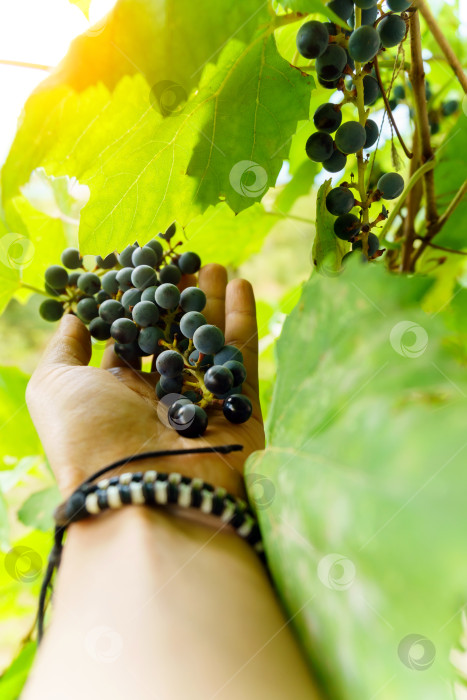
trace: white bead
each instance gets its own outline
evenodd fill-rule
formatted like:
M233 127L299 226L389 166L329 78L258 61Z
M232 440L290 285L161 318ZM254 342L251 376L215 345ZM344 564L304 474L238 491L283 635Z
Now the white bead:
M185 507L189 507L191 503L191 486L183 483L179 485L178 505Z
M247 537L250 533L252 529L254 523L253 519L249 516L247 515L245 520L243 524L237 529L237 533L242 537Z
M168 500L167 495L167 489L168 485L166 481L156 481L155 484L156 490L155 497L156 503L161 504L166 504Z
M228 501L221 516L221 521L225 522L229 521L233 516L235 508L235 504Z
M179 473L173 472L175 473L171 473L168 475L168 479L171 484L180 484L182 477L183 476Z
M97 514L101 512L98 504L97 493L93 492L88 494L86 498L85 505L88 512L93 514Z
M108 489L107 488L109 484L109 479L107 478L105 478L97 482L97 487L102 490Z
M200 510L205 513L212 513L213 498L213 494L210 490L203 489L202 494L202 501L201 505Z
M117 486L113 485L108 487L107 492L107 497L108 503L110 508L121 508L122 504Z
M154 470L149 470L144 473L143 480L146 482L153 482L155 481L157 476L157 472Z
M142 489L142 483L140 482L130 481L130 490L133 504L144 504L145 502Z
M201 489L204 483L202 479L198 477L194 477L192 480L191 485L193 489Z
M124 473L120 475L119 480L122 485L127 485L131 482L132 478L132 473Z

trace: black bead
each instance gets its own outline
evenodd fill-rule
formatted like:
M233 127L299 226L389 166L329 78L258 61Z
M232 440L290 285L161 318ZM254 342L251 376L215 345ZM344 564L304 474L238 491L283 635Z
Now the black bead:
M154 483L150 482L144 482L142 488L143 496L146 504L150 505L154 505L156 503L155 498L155 490Z
M261 539L261 533L258 524L255 522L249 535L245 538L246 540L249 544L253 545L258 541Z
M213 496L212 505L212 511L211 511L213 515L221 515L224 510L225 504L225 498L222 496L216 494Z
M168 477L168 473L160 472L158 472L157 475L156 479L159 481L167 481Z
M104 510L108 508L109 508L107 497L107 493L106 490L102 489L97 489L96 493L97 497L97 502L100 510Z
M199 508L202 502L202 499L201 488L192 488L191 493L191 505L194 507Z
M234 516L229 522L234 528L238 528L244 523L246 518L245 511L244 507L237 505L235 509Z
M176 484L169 482L167 488L167 499L169 503L177 503L178 501L178 497L179 491L178 484Z
M131 489L129 485L127 484L121 484L119 488L119 492L120 498L123 504L132 504L132 498Z
M65 515L67 520L74 522L78 520L86 518L89 514L85 507L86 495L79 490L71 495L66 504L65 511Z

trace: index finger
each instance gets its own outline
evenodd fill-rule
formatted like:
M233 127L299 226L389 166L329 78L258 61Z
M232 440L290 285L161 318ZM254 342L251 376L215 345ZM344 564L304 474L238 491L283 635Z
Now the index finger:
M234 279L227 285L226 296L226 325L225 340L226 344L235 346L242 352L247 373L246 383L250 386L256 397L258 393L258 335L255 300L252 286L248 281L241 279Z

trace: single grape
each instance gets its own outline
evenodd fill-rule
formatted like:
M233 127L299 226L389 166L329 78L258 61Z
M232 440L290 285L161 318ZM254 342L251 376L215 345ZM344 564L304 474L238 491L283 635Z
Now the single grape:
M119 318L123 318L125 310L121 302L116 300L110 299L102 303L99 309L99 315L102 319L104 321L110 325Z
M189 312L183 315L180 321L180 330L186 338L192 339L196 330L207 323L206 319L201 313L193 311L194 312Z
M181 278L181 272L178 266L172 264L168 264L162 268L159 273L159 279L161 283L169 283L174 285L178 284Z
M156 274L154 270L151 266L145 265L140 265L137 267L135 267L131 275L131 281L134 287L142 290L150 286L154 286L157 280Z
M373 76L369 75L365 75L363 79L363 85L364 105L371 105L375 103L381 95L381 94L378 82Z
M366 140L364 146L365 149L369 148L375 144L378 138L379 134L379 128L377 124L371 119L367 119L365 124Z
M366 9L361 10L361 25L374 25L378 15L378 9L376 5ZM355 25L355 14L353 11L347 23L353 28Z
M111 297L105 290L101 289L96 295L95 298L98 305L102 304L105 301L111 299Z
M104 321L99 317L92 319L89 325L89 329L91 336L98 340L102 341L107 340L111 337L110 334L110 325Z
M193 342L196 349L203 354L215 354L224 346L224 336L221 330L213 325L207 324L198 328L195 332L193 338Z
M402 12L408 9L412 4L412 0L387 0L387 4L390 9L394 12Z
M326 89L329 89L334 90L338 85L341 78L339 77L333 80L329 81L325 80L319 76L317 76L318 82L320 85Z
M399 197L404 188L404 181L401 175L397 173L387 173L380 177L377 183L377 188L380 192L383 198L389 200Z
M155 303L148 301L140 301L133 307L132 314L133 321L140 327L145 327L155 325L159 318L159 310Z
M304 57L308 59L312 59L318 57L324 52L328 45L329 35L327 28L323 23L314 20L307 22L301 26L296 35L296 44L298 52Z
M334 22L325 22L324 25L326 28L328 32L329 36L337 36L339 32L339 28L337 26Z
M322 55L317 58L315 64L318 75L326 81L334 80L340 77L347 63L347 55L345 50L340 46L336 44L330 44Z
M329 212L335 216L349 213L355 205L355 199L351 190L347 187L335 187L326 195L326 207Z
M162 388L160 380L159 380L156 385L155 390L156 395L158 399L161 399L165 397L169 392L165 392Z
M405 89L403 85L395 85L392 92L394 98L398 100L402 100L405 99Z
M322 162L330 158L333 152L333 139L331 135L323 131L318 131L311 135L306 142L306 153L308 157L311 160L315 162Z
M205 372L204 378L204 382L206 389L214 394L223 394L230 390L234 386L233 376L229 369L224 366L218 365L214 365Z
M169 377L174 377L182 373L184 365L184 361L182 355L175 351L171 350L165 350L157 357L156 364L156 369L161 375Z
M64 250L61 255L61 261L64 266L69 269L76 269L82 266L82 257L81 257L78 249L70 247Z
M152 249L156 255L157 261L158 264L162 259L164 254L164 252L163 248L159 241L155 239L151 239L146 245L145 247L148 247Z
M345 21L349 18L351 14L354 7L352 0L331 0L331 2L326 3L326 7L330 9L339 17Z
M355 5L360 8L363 9L368 9L372 7L377 5L377 0L354 0Z
M135 305L141 301L142 295L141 291L133 288L131 288L124 292L121 298L121 302L126 312L131 312L131 310Z
M449 116L455 113L459 108L459 101L454 99L452 99L442 103L441 108L442 114L445 116Z
M229 396L224 402L223 409L224 416L232 423L237 424L245 422L249 419L252 413L252 405L250 400L242 394L237 394Z
M67 286L70 287L77 287L78 280L81 273L82 272L73 272L69 274L68 279Z
M234 394L241 394L242 392L242 385L232 387L228 392L226 392L223 394L217 394L214 396L218 399L226 399L230 396Z
M165 393L180 393L182 389L183 383L183 375L178 375L174 377L161 376L160 381L160 385L162 389Z
M158 260L157 256L155 252L152 248L147 246L144 246L140 248L136 248L132 255L132 263L135 268L142 265L148 266L154 268L157 264Z
M115 253L110 253L104 259L100 255L96 256L96 265L102 269L108 270L114 267L118 264L118 260Z
M246 380L247 374L246 369L243 363L235 360L230 360L224 363L223 367L227 368L232 373L233 379L233 383L234 387L244 384L242 383ZM240 393L239 391L235 393Z
M336 236L342 240L350 241L358 234L361 228L361 224L359 218L353 214L348 213L339 216L334 223L334 232Z
M117 279L118 271L116 270L110 270L103 275L101 279L102 288L111 296L115 295L119 290L119 284Z
M396 108L398 106L399 102L397 99L393 98L390 98L388 102L390 110L393 112Z
M168 241L173 237L176 232L176 224L174 221L167 229L164 234L160 233L157 235L163 239L167 241Z
M60 289L64 288L67 284L68 280L68 274L66 270L62 267L58 265L52 265L47 268L45 272L45 280L48 285L54 289Z
M153 285L144 289L141 294L141 301L149 301L155 304L155 293L157 289L157 285Z
M345 154L349 154L356 153L362 149L366 140L366 133L364 127L358 122L352 120L341 125L337 131L335 136L335 140L338 150Z
M174 284L166 283L158 287L155 293L155 300L158 305L159 306L164 309L174 309L178 306L180 299L180 293L177 287Z
M91 320L99 315L98 307L96 301L93 297L88 297L80 300L77 304L76 311L79 318L85 323L89 323Z
M390 48L396 46L404 39L406 32L406 22L398 15L389 15L379 22L377 29L382 45L386 48Z
M121 358L128 363L133 364L138 364L139 359L142 355L142 351L138 345L138 343L133 341L134 342L126 343L115 342L114 347L114 351L117 356Z
M224 345L214 356L214 363L217 365L224 365L227 361L234 360L239 362L243 362L243 356L241 351L236 347L232 345Z
M180 257L177 262L179 268L182 274L193 274L199 271L201 265L201 261L200 256L193 252L184 252Z
M43 319L47 321L52 322L59 320L62 316L64 312L63 304L57 300L53 299L46 299L40 304L39 311L40 315Z
M201 368L205 368L211 366L214 361L213 355L205 354L202 359L198 366ZM197 365L199 358L199 354L198 350L193 350L190 354L188 360L190 365Z
M314 124L317 129L329 133L333 133L340 125L342 121L342 114L339 106L331 103L327 103L318 107L314 114L313 119Z
M164 333L159 327L149 326L141 329L138 338L138 344L142 351L148 354L154 354L154 355L163 351L163 346L159 345L159 341L164 339Z
M368 237L368 253L370 258L378 251L379 247L379 240L377 236L371 232L369 232ZM352 250L362 249L363 245L362 241L360 240L352 243Z
M128 245L118 256L118 260L120 264L124 268L131 267L133 266L132 261L132 256L138 245Z
M118 271L116 276L116 280L119 286L119 289L124 292L132 288L131 276L133 271L133 267L125 267Z
M124 344L129 344L136 340L138 333L138 329L132 320L125 318L117 318L111 325L111 330L110 328L111 336L118 342Z
M186 312L193 311L197 311L199 312L203 310L206 304L206 295L202 290L196 287L187 287L181 292L180 299L180 307Z
M182 437L191 438L201 437L207 429L208 419L206 412L198 405L190 403L186 403L179 406L177 410L172 412L170 423Z
M344 169L347 161L347 157L336 148L331 156L331 157L322 163L322 167L329 172L335 173L340 171Z
M101 281L99 277L94 273L90 272L85 273L81 274L78 280L78 288L86 294L89 295L94 295L100 290L101 286Z
M355 30L350 37L348 47L350 55L354 60L363 63L365 63L372 60L377 53L380 47L380 37L377 31L372 26L364 25Z

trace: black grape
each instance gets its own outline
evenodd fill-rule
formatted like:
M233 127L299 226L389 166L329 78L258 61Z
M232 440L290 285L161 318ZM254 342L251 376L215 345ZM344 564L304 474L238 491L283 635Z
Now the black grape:
M364 25L355 30L350 36L348 48L351 57L356 61L363 63L365 63L372 60L377 53L380 47L380 38L378 33L372 26Z
M401 175L397 173L387 173L380 177L377 183L377 189L380 191L383 198L389 200L399 197L404 188L404 181Z
M242 362L234 360L230 360L224 363L223 367L229 369L232 374L233 378L233 382L234 388L242 384L246 380L247 374L245 367Z
M339 29L335 23L333 22L325 22L324 25L326 28L328 32L329 36L335 36L339 33Z
M159 320L159 310L155 303L148 301L140 301L133 307L132 314L133 321L140 327L144 327L154 325Z
M89 297L80 300L77 304L76 311L79 318L85 323L89 323L93 318L97 317L99 313L98 308L96 301L93 297Z
M354 0L355 5L360 8L363 9L368 9L372 7L377 5L377 0Z
M240 362L243 362L243 356L241 351L236 347L232 345L224 345L214 356L214 363L217 365L222 365L228 361L233 360Z
M45 280L48 285L54 289L58 290L63 288L67 285L68 279L68 274L66 270L62 267L58 265L52 265L47 268L45 272Z
M101 280L95 273L87 272L80 275L78 279L78 288L86 294L89 295L94 295L100 290L101 286Z
M110 269L117 265L118 261L117 257L115 253L111 253L104 258L100 256L96 256L96 265L102 269Z
M198 366L203 368L211 366L214 362L214 358L213 355L205 354L203 358ZM189 360L189 364L195 366L198 362L199 358L199 354L198 350L193 350L190 354L188 360Z
M112 270L107 272L102 276L101 281L102 287L108 294L113 295L117 294L119 288L119 284L117 280L118 271Z
M163 253L163 248L159 241L155 239L151 239L146 245L145 247L148 247L152 249L156 255L157 261L158 263L162 260L164 252Z
M67 286L70 287L77 287L78 280L81 273L82 272L73 272L69 274L68 279Z
M328 46L329 36L328 30L323 23L313 20L302 25L298 31L296 38L296 44L298 52L304 57L308 59L312 59L321 55Z
M405 98L405 90L404 86L400 85L395 85L392 92L394 98L398 100L401 100Z
M441 109L443 116L449 116L455 113L459 108L459 101L454 99L452 99L442 103L441 108Z
M160 381L160 385L162 389L165 393L180 393L182 389L183 383L183 379L182 375L178 375L174 377L161 376Z
M78 250L78 249L70 247L64 250L61 255L61 261L64 266L69 269L76 269L82 266L82 259Z
M340 107L331 103L327 103L318 107L314 114L313 119L314 124L317 129L329 133L334 133L340 125L342 121L342 115Z
M337 216L344 214L349 213L355 204L355 198L350 189L346 187L335 187L326 195L326 207L329 212L334 215Z
M163 351L163 346L159 345L159 341L164 339L164 333L160 328L152 326L141 328L138 338L138 344L142 351L148 354L155 354Z
M325 5L330 9L339 17L345 21L349 18L354 8L353 0L332 0Z
M180 293L180 306L185 312L192 311L197 311L199 312L203 310L206 304L206 295L202 290L196 287L187 287Z
M41 304L39 308L39 312L42 318L47 321L51 322L59 320L62 316L64 312L63 305L58 300L52 299L45 299Z
M128 267L132 267L132 255L138 246L134 245L128 245L118 256L118 260L122 267L124 268Z
M160 270L159 274L159 278L161 283L169 283L174 285L178 284L181 278L181 271L176 265L170 264L165 266Z
M110 334L110 325L104 321L99 317L95 317L97 318L92 319L89 325L89 329L91 336L98 340L102 341L107 340L111 337Z
M331 157L322 163L323 168L329 172L335 173L340 171L344 169L347 161L347 157L336 148L331 156Z
M147 246L145 246L136 249L132 254L132 258L131 259L132 263L135 268L141 265L149 266L153 268L157 265L158 259L155 251L151 247Z
M369 148L375 144L378 138L379 134L379 129L377 124L371 119L367 119L365 124L366 140L363 148Z
M339 216L334 223L334 232L339 239L349 241L353 239L359 232L361 228L361 224L359 218L353 214L348 213Z
M388 7L394 12L402 12L408 9L412 5L412 0L387 0Z
M221 330L213 325L207 324L198 328L195 332L193 338L193 342L196 349L203 354L215 354L224 346L224 336Z
M105 301L110 299L111 297L105 290L101 289L96 295L95 298L98 305L102 304Z
M133 286L141 290L154 285L157 280L156 274L154 270L151 266L145 265L143 264L135 267L131 275L131 281Z
M192 311L194 312L189 312L183 315L180 321L180 329L184 336L188 338L192 339L196 330L207 323L206 318L200 312Z
M386 48L390 48L396 46L404 39L406 32L406 22L398 15L389 15L379 22L377 29L382 45Z
M183 370L184 364L183 356L177 352L172 350L165 350L157 357L156 364L156 368L159 373L160 374L167 377L174 377L181 374Z
M111 324L111 330L110 328L111 336L118 342L124 344L129 344L136 340L138 333L138 329L132 320L125 318L119 318Z
M306 142L306 152L311 161L322 162L330 158L333 152L333 138L327 132L319 131L311 135Z
M336 147L345 154L357 153L364 146L366 139L366 133L364 127L356 121L350 121L341 125L337 131L335 137Z
M378 82L373 76L369 75L365 75L363 79L363 85L364 105L371 105L375 103L381 94Z
M362 10L361 15L361 25L373 25L377 18L378 13L378 9L376 5L366 9ZM352 14L348 22L351 27L355 27L355 16L353 11Z
M316 59L316 69L319 76L325 80L334 80L340 77L347 63L347 55L345 50L340 46L336 44L331 44L321 56Z
M99 308L99 315L103 321L111 325L114 321L124 316L125 310L121 302L111 299L102 303Z
M378 250L379 248L379 240L377 236L371 232L369 232L368 237L368 253L371 258ZM364 243L360 240L352 243L352 249L354 250L358 249L362 249Z
M250 400L242 394L233 394L224 401L223 410L224 415L231 423L238 424L245 422L249 419L252 413L252 405Z
M137 363L142 354L141 350L136 342L132 341L134 342L126 343L115 342L114 346L114 350L117 355L127 362L133 364Z
M125 292L126 291L132 288L131 276L133 271L133 267L124 267L117 272L116 279L119 285L119 289Z
M157 289L157 286L153 285L144 289L141 293L141 301L150 301L155 304L155 293Z
M179 268L182 274L193 274L199 271L201 265L201 261L200 256L193 252L184 252L180 257L177 262Z
M318 75L317 77L318 81L319 84L326 89L329 89L334 90L337 86L339 82L340 78L340 76L337 78L333 80L329 81L325 80Z
M166 309L173 309L177 307L179 303L180 299L180 293L177 287L174 284L166 283L161 285L156 289L155 296L155 301L161 308Z
M170 423L182 437L191 438L200 437L206 430L208 422L208 418L206 412L197 404L187 403L179 406L177 410L172 412Z
M131 288L124 292L121 298L121 302L126 312L130 312L131 310L137 303L141 301L142 294L141 291L133 288Z
M188 391L183 392L183 397L187 399L192 403L194 403L198 402L201 397L200 396L196 391L192 390L188 390Z
M229 391L234 386L233 376L229 369L224 366L218 365L214 365L205 372L204 378L204 382L206 389L214 394L223 394Z

